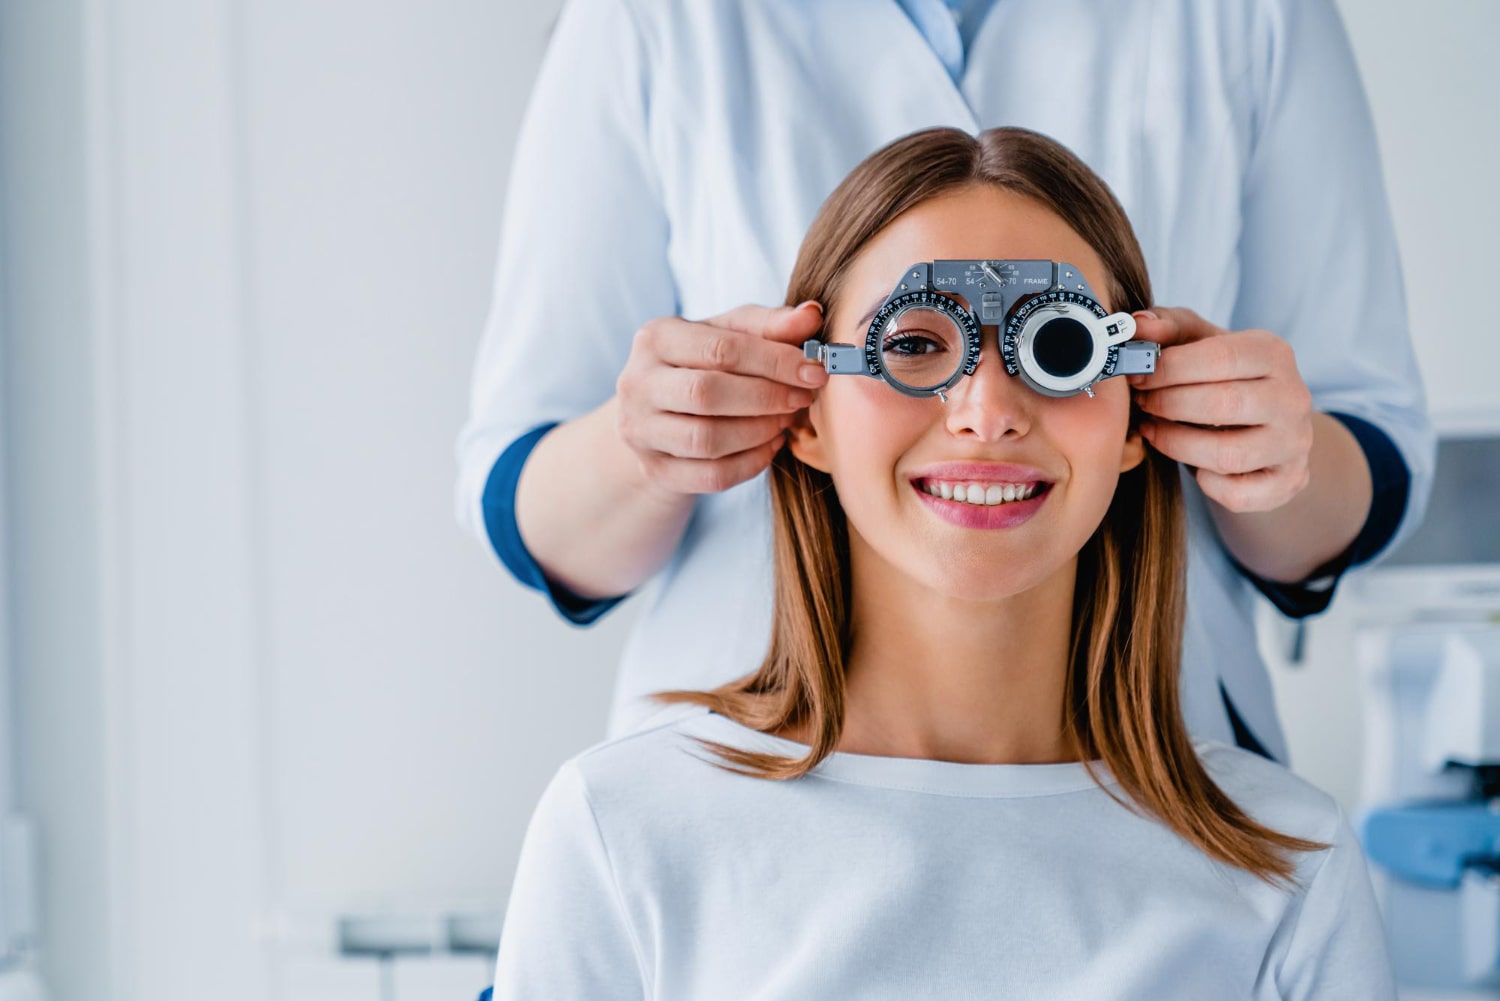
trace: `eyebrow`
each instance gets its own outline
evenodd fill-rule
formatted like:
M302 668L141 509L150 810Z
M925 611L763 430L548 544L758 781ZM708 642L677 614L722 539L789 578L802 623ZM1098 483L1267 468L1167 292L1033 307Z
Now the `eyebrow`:
M883 306L887 299L886 295L882 295L859 320L856 327L857 331L862 332L866 331L876 312Z

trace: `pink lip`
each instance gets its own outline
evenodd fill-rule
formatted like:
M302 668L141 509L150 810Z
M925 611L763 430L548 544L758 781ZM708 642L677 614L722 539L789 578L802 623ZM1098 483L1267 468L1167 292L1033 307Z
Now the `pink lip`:
M930 507L938 516L951 523L962 527L976 529L1001 529L1019 526L1034 516L1050 494L1050 490L1045 490L1024 501L1005 502L991 507L944 499L927 493L919 480L913 480L912 485L920 500ZM972 475L966 477L946 476L933 478L980 479ZM1012 480L1011 482L1031 482L1035 480Z

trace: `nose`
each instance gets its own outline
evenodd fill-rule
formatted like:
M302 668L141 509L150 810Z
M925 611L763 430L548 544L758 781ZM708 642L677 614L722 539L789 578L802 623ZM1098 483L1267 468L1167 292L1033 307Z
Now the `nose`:
M947 394L945 421L950 433L960 437L971 437L985 443L1023 437L1029 431L1032 418L1030 392L1020 381L1006 372L998 345L998 328L982 328L980 357L972 374L959 380Z

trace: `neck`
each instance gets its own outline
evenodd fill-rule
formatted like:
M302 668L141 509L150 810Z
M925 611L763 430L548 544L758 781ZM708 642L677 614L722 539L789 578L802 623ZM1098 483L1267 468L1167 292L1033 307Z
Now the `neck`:
M846 717L839 750L854 753L978 763L1049 763L1077 760L1066 748L1061 724L1071 630L1076 558L1026 592L991 600L975 600L935 591L896 571L860 540L851 539L853 645L846 666Z

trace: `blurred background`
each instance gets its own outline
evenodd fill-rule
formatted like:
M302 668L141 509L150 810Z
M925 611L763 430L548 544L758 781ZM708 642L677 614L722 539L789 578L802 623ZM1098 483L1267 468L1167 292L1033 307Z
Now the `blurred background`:
M457 527L452 514L453 439L466 413L469 375L488 301L500 210L516 130L559 0L358 4L341 0L0 0L0 848L0 999L466 1001L489 982L500 918L527 818L558 764L602 736L619 645L637 612L628 602L588 631L568 627ZM1413 334L1444 446L1429 530L1380 569L1346 578L1333 611L1299 630L1266 614L1262 630L1297 771L1335 794L1351 814L1417 792L1396 756L1422 757L1404 726L1442 699L1480 732L1500 711L1487 675L1500 619L1500 392L1496 388L1495 234L1500 233L1500 86L1491 70L1500 6L1490 0L1342 0L1341 6L1374 111L1405 268ZM1500 996L1485 962L1500 944L1500 898L1483 865L1457 888L1416 890L1390 932L1410 945L1405 998ZM1448 799L1488 804L1490 771L1447 767Z

